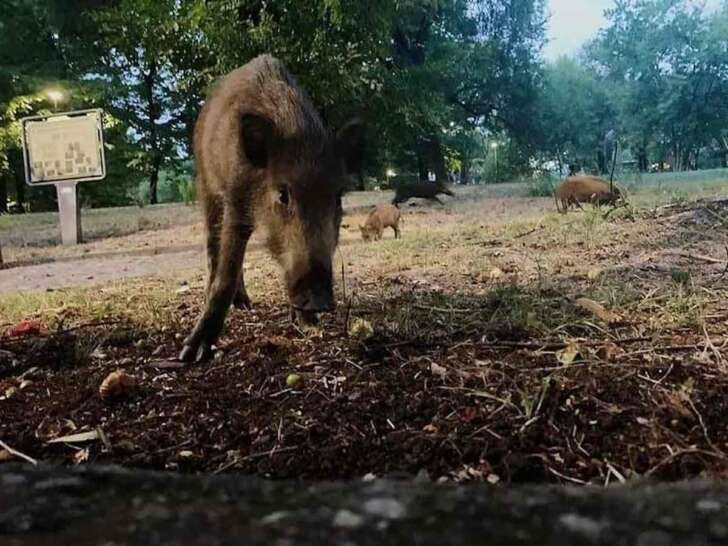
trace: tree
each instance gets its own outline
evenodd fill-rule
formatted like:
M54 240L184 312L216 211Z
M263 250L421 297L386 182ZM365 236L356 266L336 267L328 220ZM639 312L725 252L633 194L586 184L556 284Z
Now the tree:
M605 80L621 86L624 91L621 107L622 126L634 146L644 154L648 145L661 160L668 160L677 171L697 167L701 151L715 139L714 125L725 101L726 60L724 38L720 39L721 25L716 22L712 36L709 20L701 6L681 0L621 0L613 9L606 11L609 25L603 29L588 51L592 66Z
M155 204L158 200L158 182L161 168L173 159L179 159L184 154L189 131L186 115L188 102L180 100L180 73L175 62L188 43L190 29L184 24L190 4L173 0L122 0L96 12L93 17L98 27L98 40L96 44L99 54L94 76L101 77L112 92L108 105L112 114L126 125L138 149L128 166L149 177L149 202Z
M614 102L615 93L610 93L608 84L600 80L589 70L574 59L562 57L545 67L545 76L540 98L541 138L540 148L547 158L556 161L560 171L568 164L579 165L589 170L603 172L607 171L601 145L605 134L619 123L618 110Z

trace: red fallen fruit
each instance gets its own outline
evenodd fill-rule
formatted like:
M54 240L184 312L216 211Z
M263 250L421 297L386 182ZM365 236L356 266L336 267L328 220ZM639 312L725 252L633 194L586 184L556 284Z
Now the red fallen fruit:
M28 335L35 335L41 333L41 324L37 321L27 320L23 320L12 326L8 331L8 336L13 337L20 337Z

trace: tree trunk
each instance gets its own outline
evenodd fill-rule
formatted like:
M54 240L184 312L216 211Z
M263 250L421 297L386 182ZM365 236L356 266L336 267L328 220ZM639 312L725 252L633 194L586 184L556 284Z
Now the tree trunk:
M641 172L645 172L649 169L647 153L645 145L641 145L638 150L638 170Z
M158 185L159 171L161 163L161 153L156 123L160 113L154 97L154 86L157 75L157 70L156 63L152 62L149 66L144 76L144 80L147 104L147 112L149 124L149 143L151 159L151 168L149 180L149 200L150 204L158 204Z
M426 142L428 165L429 169L433 171L435 175L437 184L445 184L447 181L447 174L442 147L437 136L429 138Z
M471 184L471 162L469 157L463 155L460 174L460 184Z
M8 212L7 207L8 196L7 183L7 174L2 174L0 177L0 214L4 214Z
M161 163L161 156L159 153L155 153L152 159L151 171L149 181L149 196L150 204L158 204L158 186L159 174Z
M418 176L420 181L428 181L428 172L427 161L424 144L419 141L416 146L417 163L418 171Z
M25 204L26 197L25 194L25 181L22 175L15 173L16 191L17 213L26 213Z

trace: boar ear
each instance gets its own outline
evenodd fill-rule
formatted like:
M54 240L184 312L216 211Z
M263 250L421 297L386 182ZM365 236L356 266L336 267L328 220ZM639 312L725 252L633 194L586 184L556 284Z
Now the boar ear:
M336 134L336 154L343 160L346 174L356 173L360 171L363 158L364 144L364 127L360 120L355 118L343 126Z
M242 145L245 155L252 165L257 168L264 168L267 166L273 137L273 124L266 118L252 114L242 115L241 122Z

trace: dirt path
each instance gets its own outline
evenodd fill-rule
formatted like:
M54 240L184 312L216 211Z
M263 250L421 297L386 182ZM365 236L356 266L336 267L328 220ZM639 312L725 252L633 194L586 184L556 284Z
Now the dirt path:
M201 245L201 227L198 223L151 231L145 231L88 243L79 248L58 246L47 249L11 249L10 260L24 264L0 270L0 294L11 292L93 286L120 279L153 275L163 275L193 270L200 271L204 270L204 251ZM514 217L539 217L552 205L548 199L514 198L506 199L494 198L477 201L462 201L455 208L425 207L405 207L404 237L408 239L418 232L429 231L434 227L464 222L475 225L482 224L486 218L491 226L509 222ZM363 221L363 213L358 212L346 216L342 225L341 245L356 243L361 240L357 226ZM256 233L248 246L249 252L254 253L261 249L262 241ZM388 229L385 239L393 236Z
M204 266L204 256L200 250L188 250L186 251L144 256L123 255L116 257L55 262L29 266L0 270L0 293L15 292L29 290L43 290L96 285L124 278L164 274L194 269L198 270Z

